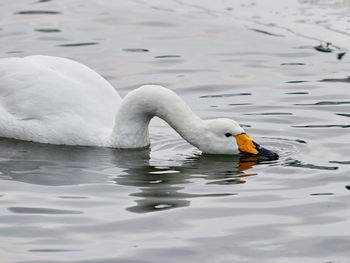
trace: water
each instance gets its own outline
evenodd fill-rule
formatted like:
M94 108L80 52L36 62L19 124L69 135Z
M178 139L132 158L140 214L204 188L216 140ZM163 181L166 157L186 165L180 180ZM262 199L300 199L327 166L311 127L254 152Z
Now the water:
M152 149L126 151L89 147L74 147L45 145L0 138L0 262L267 262L349 262L350 253L349 206L350 183L349 116L349 39L350 29L348 25L349 1L225 1L109 1L27 0L23 1L1 1L0 6L0 57L45 54L69 57L88 65L100 73L114 85L122 96L134 88L146 83L161 84L174 90L203 118L227 117L236 119L256 141L280 154L280 160L267 161L241 156L219 156L203 155L184 141L161 120L155 119L151 123Z

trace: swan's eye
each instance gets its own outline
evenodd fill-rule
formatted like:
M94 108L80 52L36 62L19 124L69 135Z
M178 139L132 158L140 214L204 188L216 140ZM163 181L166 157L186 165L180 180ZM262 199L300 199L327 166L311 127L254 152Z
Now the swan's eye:
M230 133L226 133L225 136L228 137L232 136L232 134Z

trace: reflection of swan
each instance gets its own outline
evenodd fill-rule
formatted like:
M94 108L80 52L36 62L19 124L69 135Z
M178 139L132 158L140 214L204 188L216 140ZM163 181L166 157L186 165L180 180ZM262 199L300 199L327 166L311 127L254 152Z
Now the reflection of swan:
M236 193L228 192L211 193L206 192L198 193L189 193L184 190L186 184L190 184L194 180L201 178L207 181L205 185L217 185L240 184L245 183L244 177L255 175L255 173L246 173L245 171L251 169L261 161L255 156L237 156L213 155L198 155L185 159L181 165L164 168L151 166L143 167L130 167L126 170L126 174L116 176L113 180L120 185L137 186L139 191L130 195L137 197L135 206L127 208L127 210L138 213L145 213L187 206L191 205L190 199L201 197L214 197L235 195ZM207 189L212 189L208 186L203 186Z
M266 155L276 157L277 155L255 144L239 125L235 121L228 119L202 120L173 92L160 86L144 86L131 92L122 100L110 84L94 71L83 65L68 59L48 56L31 56L22 58L5 58L0 60L0 136L45 143L73 145L89 145L119 148L136 148L149 146L148 126L151 119L155 116L162 118L180 134L187 141L206 153L233 154L244 152Z
M49 145L6 139L0 139L0 174L2 179L39 185L72 185L72 189L77 189L74 185L82 185L93 183L92 188L97 185L113 182L120 186L128 186L115 191L116 198L121 198L127 194L133 196L136 204L130 203L126 204L128 210L133 212L142 213L187 206L191 204L191 199L199 197L223 196L235 194L231 192L224 192L219 188L213 188L219 191L213 191L211 185L223 185L244 183L244 177L255 174L245 172L259 163L260 158L253 156L197 155L181 160L178 165L167 167L157 167L149 164L150 154L150 149L128 150L120 150L97 147L80 147ZM191 191L189 185L199 178L205 182L197 185L203 187L203 191ZM84 192L78 191L79 196L84 196ZM92 195L99 195L98 191Z

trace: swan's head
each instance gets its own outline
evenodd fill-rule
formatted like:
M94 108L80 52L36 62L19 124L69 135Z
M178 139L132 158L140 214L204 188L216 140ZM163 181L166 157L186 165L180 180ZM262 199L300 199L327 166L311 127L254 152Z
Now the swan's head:
M197 147L205 153L216 154L234 154L243 153L262 156L270 158L278 158L277 154L260 146L260 145L256 143L247 135L242 127L238 123L231 119L222 119L204 120L205 129L204 134L202 134L201 139L200 145Z

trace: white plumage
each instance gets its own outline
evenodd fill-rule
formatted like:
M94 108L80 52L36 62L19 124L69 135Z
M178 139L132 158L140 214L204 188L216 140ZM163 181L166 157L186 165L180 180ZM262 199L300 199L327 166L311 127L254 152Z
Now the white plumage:
M148 130L149 122L155 116L162 118L186 140L190 143L206 153L227 154L236 154L245 149L256 155L258 151L249 136L243 135L244 131L235 121L228 119L202 120L186 105L180 97L170 90L160 86L152 85L143 86L131 92L122 100L115 89L97 73L89 68L77 62L64 58L37 55L20 58L6 58L0 59L0 136L43 143L110 147L119 148L136 148L150 145Z
M8 58L0 59L0 136L45 143L77 145L105 145L106 137L111 133L118 108L122 99L111 85L98 74L89 68L77 62L64 58L44 56L29 56L22 58Z

